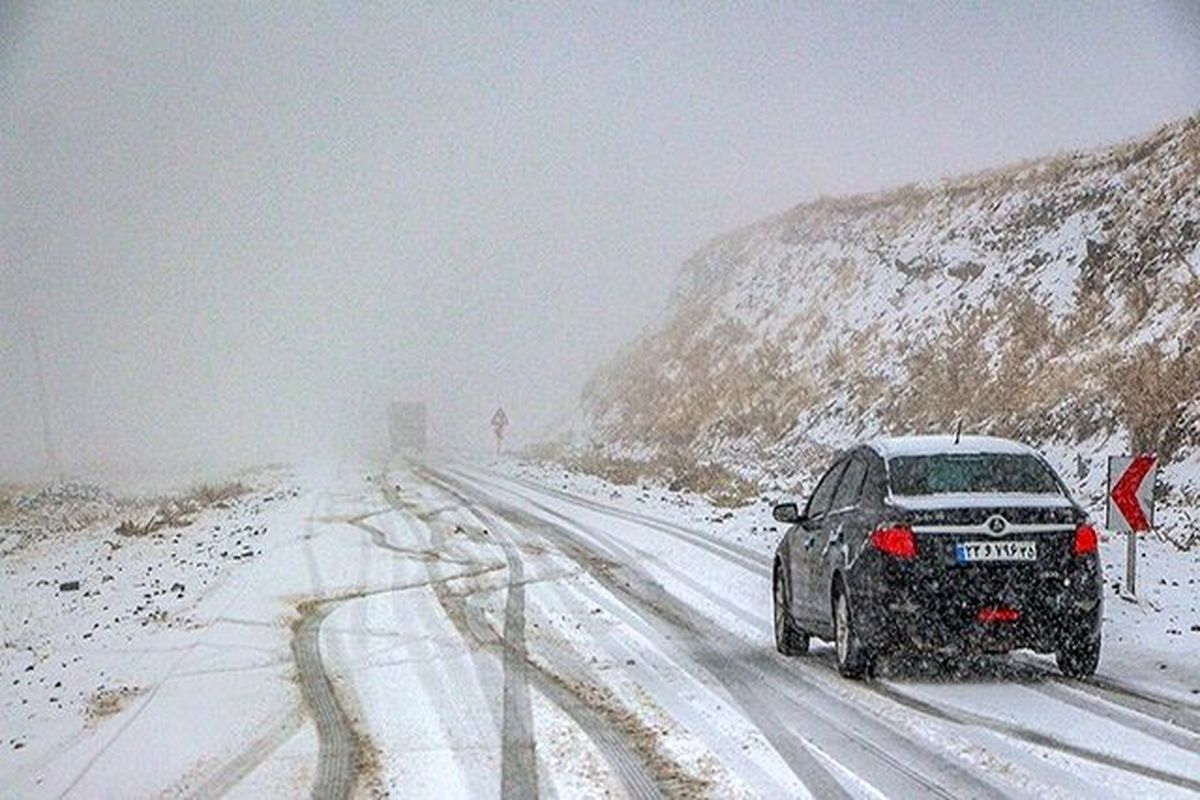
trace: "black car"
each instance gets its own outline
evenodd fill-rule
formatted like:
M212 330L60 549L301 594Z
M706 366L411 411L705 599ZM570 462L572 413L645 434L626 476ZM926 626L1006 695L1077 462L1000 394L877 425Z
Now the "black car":
M790 525L777 548L773 568L774 627L777 650L788 656L807 652L810 635L834 641L839 672L855 679L871 673L877 656L915 650L948 653L1004 652L1020 648L1055 654L1060 671L1069 676L1088 676L1096 670L1101 646L1102 582L1096 531L1043 456L1023 444L999 438L922 436L873 440L842 453L819 481L802 513L794 502L775 506L774 519Z

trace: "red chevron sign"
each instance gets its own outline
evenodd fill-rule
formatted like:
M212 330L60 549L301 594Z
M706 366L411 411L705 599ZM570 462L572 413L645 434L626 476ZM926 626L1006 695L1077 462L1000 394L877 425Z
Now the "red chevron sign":
M1135 456L1114 456L1109 458L1109 479L1108 526L1111 530L1120 531L1145 532L1151 529L1153 522L1153 496L1157 459L1155 454L1140 454Z

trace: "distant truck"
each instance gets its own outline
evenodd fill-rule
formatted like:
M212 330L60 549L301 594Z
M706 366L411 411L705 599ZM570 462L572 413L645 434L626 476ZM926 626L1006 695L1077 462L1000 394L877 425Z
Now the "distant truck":
M424 452L426 447L427 415L425 403L417 402L393 402L389 408L389 430L392 454Z

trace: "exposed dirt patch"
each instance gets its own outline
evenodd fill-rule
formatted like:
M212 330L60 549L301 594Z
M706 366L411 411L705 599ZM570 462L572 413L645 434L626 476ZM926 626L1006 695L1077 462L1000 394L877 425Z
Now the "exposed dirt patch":
M86 703L85 717L87 725L91 726L119 713L126 707L131 700L145 693L145 688L136 686L123 686L114 688L103 688L93 693L88 699Z
M369 737L356 730L353 733L354 748L355 796L372 798L378 800L388 797L382 778L382 755L380 750Z

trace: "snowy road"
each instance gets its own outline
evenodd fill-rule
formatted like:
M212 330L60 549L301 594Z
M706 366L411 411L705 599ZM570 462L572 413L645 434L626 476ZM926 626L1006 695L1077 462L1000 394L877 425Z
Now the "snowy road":
M988 660L950 678L923 665L885 664L880 680L860 684L839 678L827 645L798 660L777 655L770 643L769 535L746 537L735 523L699 525L667 504L640 504L461 463L324 474L272 519L261 558L238 568L188 609L190 625L138 639L140 692L120 714L74 733L49 727L30 747L0 761L0 791L4 796L337 797L357 796L502 797L1179 797L1200 795L1200 704L1105 671L1088 684L1059 679L1047 662L1029 656Z
M618 661L625 651L639 655L646 669L628 667L629 679L648 693L647 704L675 718L695 748L714 756L713 786L767 796L808 792L818 796L1120 796L1200 793L1196 708L1132 695L1113 686L1069 684L1033 660L993 660L960 682L899 671L876 683L850 684L836 676L828 649L798 661L779 658L770 647L766 558L715 535L521 482L462 468L436 473L465 497L501 516L518 532L573 560L602 592L610 613L646 639L619 641ZM681 696L718 702L725 718L716 726L748 730L755 745L733 754L726 735L695 718L703 704L681 709ZM613 635L576 645L612 658ZM545 614L553 618L556 608L547 602Z

